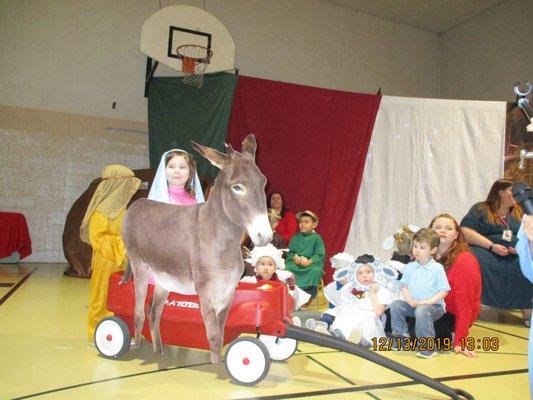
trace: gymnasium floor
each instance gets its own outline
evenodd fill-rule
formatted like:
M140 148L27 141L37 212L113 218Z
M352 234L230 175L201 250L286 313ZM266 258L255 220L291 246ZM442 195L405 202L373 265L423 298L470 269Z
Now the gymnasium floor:
M285 362L273 362L266 378L255 386L249 387L232 384L221 365L211 365L206 351L166 346L164 356L153 356L150 344L137 351L131 349L121 360L109 360L99 356L95 348L88 346L85 326L88 280L64 277L65 264L21 264L15 265L0 265L0 399L160 399L285 399L310 398L338 400L343 399L447 399L444 395L429 388L415 383L403 376L355 356L301 342L295 355ZM474 338L497 337L500 345L498 351L480 352L478 358L472 359L450 353L442 353L430 360L416 358L413 352L381 352L386 356L428 375L452 387L466 390L477 399L529 399L527 364L528 329L520 325L518 315L483 309L481 318L470 331Z

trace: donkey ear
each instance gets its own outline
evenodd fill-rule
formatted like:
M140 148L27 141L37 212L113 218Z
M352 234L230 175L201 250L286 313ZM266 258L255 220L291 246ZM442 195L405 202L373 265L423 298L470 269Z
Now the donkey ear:
M220 169L223 169L226 163L228 156L214 149L204 146L200 145L193 141L191 141L191 146L201 154L205 158L210 161L211 164Z
M249 134L244 140L242 144L242 152L246 152L250 154L255 157L256 147L257 149L257 143L254 134Z

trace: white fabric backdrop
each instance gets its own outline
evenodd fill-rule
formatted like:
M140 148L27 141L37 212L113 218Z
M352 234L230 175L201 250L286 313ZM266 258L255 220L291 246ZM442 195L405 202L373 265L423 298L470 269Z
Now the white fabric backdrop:
M484 200L493 182L503 175L506 103L393 97L384 96L377 115L365 166L363 179L345 251L355 256L365 253L373 254L384 260L390 259L391 252L382 249L383 240L394 233L401 225L409 223L422 227L427 226L435 215L446 212L455 217L459 223L473 203Z

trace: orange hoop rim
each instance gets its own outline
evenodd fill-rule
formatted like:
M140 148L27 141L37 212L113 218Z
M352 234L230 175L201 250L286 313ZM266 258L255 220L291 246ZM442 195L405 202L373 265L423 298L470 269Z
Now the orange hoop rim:
M183 45L180 45L176 50L179 59L182 60L185 58L192 60L196 63L200 63L209 64L209 61L213 53L212 50L211 50L204 46L192 44L187 44ZM201 49L205 50L206 54L207 54L206 57L196 57L190 56L180 53L180 49L182 50L186 48L194 48Z

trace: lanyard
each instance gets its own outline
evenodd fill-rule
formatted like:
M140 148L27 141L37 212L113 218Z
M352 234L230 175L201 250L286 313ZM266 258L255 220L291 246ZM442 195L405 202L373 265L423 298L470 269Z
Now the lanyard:
M510 212L506 215L508 216L504 218L498 215L499 218L502 223L506 228L508 231L509 229L509 224Z

